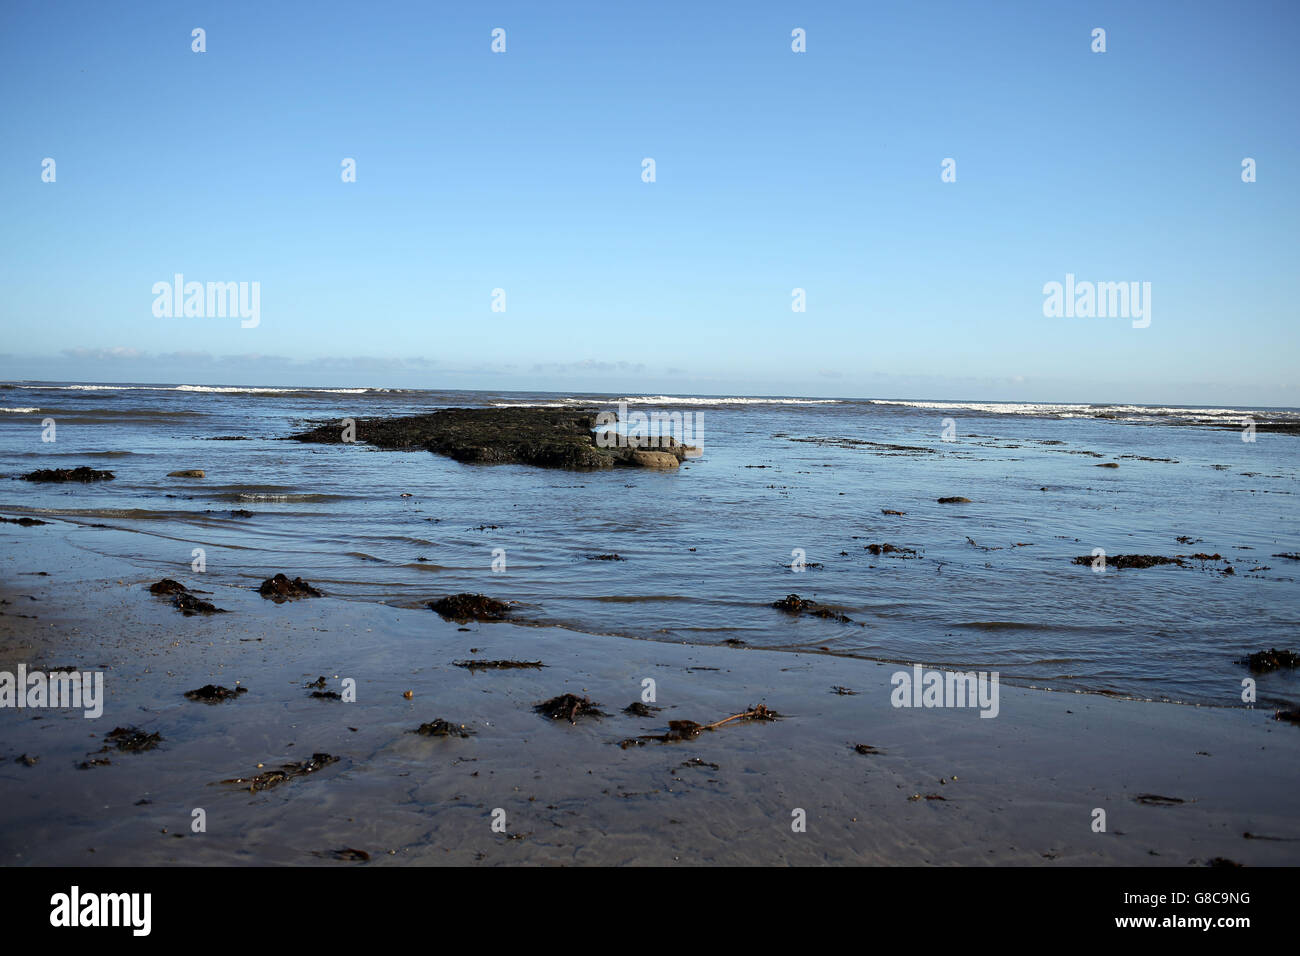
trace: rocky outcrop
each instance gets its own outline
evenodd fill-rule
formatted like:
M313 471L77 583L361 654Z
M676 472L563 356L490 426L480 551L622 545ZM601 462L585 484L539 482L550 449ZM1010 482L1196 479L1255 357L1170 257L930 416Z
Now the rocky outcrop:
M658 469L676 468L683 459L699 456L699 449L682 444L671 437L621 439L611 447L598 446L595 431L596 411L543 407L539 408L455 408L407 417L356 419L353 428L345 429L341 423L325 424L289 437L300 442L342 444L350 440L392 450L425 450L471 464L526 464L538 467L577 470L599 470L622 466Z

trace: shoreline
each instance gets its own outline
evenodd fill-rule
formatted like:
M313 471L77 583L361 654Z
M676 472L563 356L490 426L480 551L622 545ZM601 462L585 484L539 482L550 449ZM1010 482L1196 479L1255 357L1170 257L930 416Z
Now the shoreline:
M336 850L362 849L370 864L930 864L1199 865L1218 859L1250 865L1293 865L1300 860L1300 826L1294 818L1294 778L1300 735L1261 710L1177 706L1002 685L999 717L981 720L977 709L895 709L890 703L892 665L847 657L596 637L550 627L471 623L467 632L433 612L320 597L275 605L250 589L205 584L201 575L138 567L77 548L75 538L93 529L2 527L0 669L76 664L87 670L106 664L104 716L86 721L79 712L1 710L0 784L6 794L0 855L9 865L340 864ZM728 724L687 741L618 747L620 740L662 733L671 719L711 723L760 703L782 714L782 720ZM186 618L146 588L161 577L176 577L231 614ZM220 782L308 759L315 752L340 761L261 793ZM77 769L118 725L163 735L156 750L107 754L110 765ZM610 716L570 724L538 716L534 704L565 692L589 698ZM235 682L249 689L236 700L211 705L184 699L185 690ZM336 692L345 676L356 680L356 703L312 698L306 685L321 675ZM542 661L544 668L472 672L452 663L466 658ZM438 718L469 727L471 737L425 737L409 732ZM644 678L655 680L658 713L635 718L622 710L640 697ZM190 832L194 809L206 811L207 832ZM1092 832L1097 808L1106 810L1107 832ZM795 810L806 814L806 832L790 829ZM497 809L505 811L505 833L491 829ZM39 757L34 767L14 762L23 753Z

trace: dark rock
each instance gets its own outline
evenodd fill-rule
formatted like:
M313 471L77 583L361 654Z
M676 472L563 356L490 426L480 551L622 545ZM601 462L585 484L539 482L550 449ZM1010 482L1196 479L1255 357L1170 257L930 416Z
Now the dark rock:
M83 466L73 469L48 469L36 470L22 476L23 480L48 483L81 482L92 482L110 480L114 480L114 474L108 471L99 471Z
M946 504L955 503L970 503L972 500L961 496L950 496L948 497L941 497L937 499L938 503Z
M257 590L259 594L278 603L288 600L306 597L320 597L324 595L300 577L290 580L282 573L277 573L274 577L264 580Z
M506 619L511 611L509 605L481 594L461 593L427 603L429 607L446 619L461 623L471 620L488 621L498 621Z

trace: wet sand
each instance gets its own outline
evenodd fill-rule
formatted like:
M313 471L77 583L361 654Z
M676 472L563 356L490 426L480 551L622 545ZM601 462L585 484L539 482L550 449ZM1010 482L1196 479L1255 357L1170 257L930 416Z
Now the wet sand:
M0 527L0 668L73 665L105 669L105 714L95 721L69 711L0 709L0 860L9 865L300 864L876 864L1201 865L1217 857L1255 866L1300 863L1300 823L1295 814L1295 767L1300 764L1300 728L1271 720L1271 710L1193 707L1001 686L1000 716L983 720L974 709L894 709L890 703L892 665L824 655L667 644L500 623L459 626L430 611L323 597L280 604L181 567L139 568L79 548L95 531L56 521L38 528ZM761 702L785 716L780 721L730 724L688 742L619 748L625 738L664 732L669 720L714 721ZM324 752L340 761L259 794L221 780L258 773ZM78 769L114 727L130 725L163 735L158 748L141 753L107 753L111 765ZM175 577L230 614L187 617L146 588L162 577ZM541 718L532 705L564 692L589 697L611 716L570 723ZM238 681L249 693L215 706L188 700L183 692L211 683L233 687ZM541 660L543 668L471 672L452 663L469 658ZM336 692L343 677L356 679L356 702L314 699L305 685L322 675ZM660 713L636 718L621 711L641 696L643 678L654 678ZM471 737L421 737L408 731L439 718L469 727ZM366 852L369 863L339 861L330 854L347 847ZM1143 793L1178 798L1176 806L1138 803ZM510 599L507 573L483 590ZM206 833L190 832L193 809L206 811ZM1107 833L1092 832L1095 807L1106 810ZM791 832L794 810L806 811L807 832ZM497 807L505 811L505 834L491 829ZM32 767L14 761L21 753L40 758ZM296 573L290 555L274 572Z

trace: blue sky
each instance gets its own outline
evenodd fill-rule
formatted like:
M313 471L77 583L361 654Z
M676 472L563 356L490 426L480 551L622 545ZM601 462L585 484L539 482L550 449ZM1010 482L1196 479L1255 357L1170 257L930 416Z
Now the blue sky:
M0 378L1002 399L1298 405L1296 278L1300 188L1300 5L1285 2L681 4L26 3L0 5L0 281ZM1135 330L1127 319L1044 318L1042 286L1069 273L1082 280L1151 282L1151 327ZM178 273L190 280L260 282L261 324L248 330L230 318L155 318L152 285ZM1256 159L1258 182L1241 182L1242 158ZM790 51L793 28L807 30L807 53ZM1092 28L1106 29L1107 52L1091 52ZM957 182L940 182L941 161L956 159ZM191 52L192 28L206 29L206 53ZM494 27L506 29L506 53L489 50ZM356 159L357 182L340 181L343 158ZM507 312L490 311L492 289L506 290ZM791 312L793 288L806 289L807 312ZM56 182L41 182L43 158L56 159ZM642 158L656 160L656 182L641 181Z

